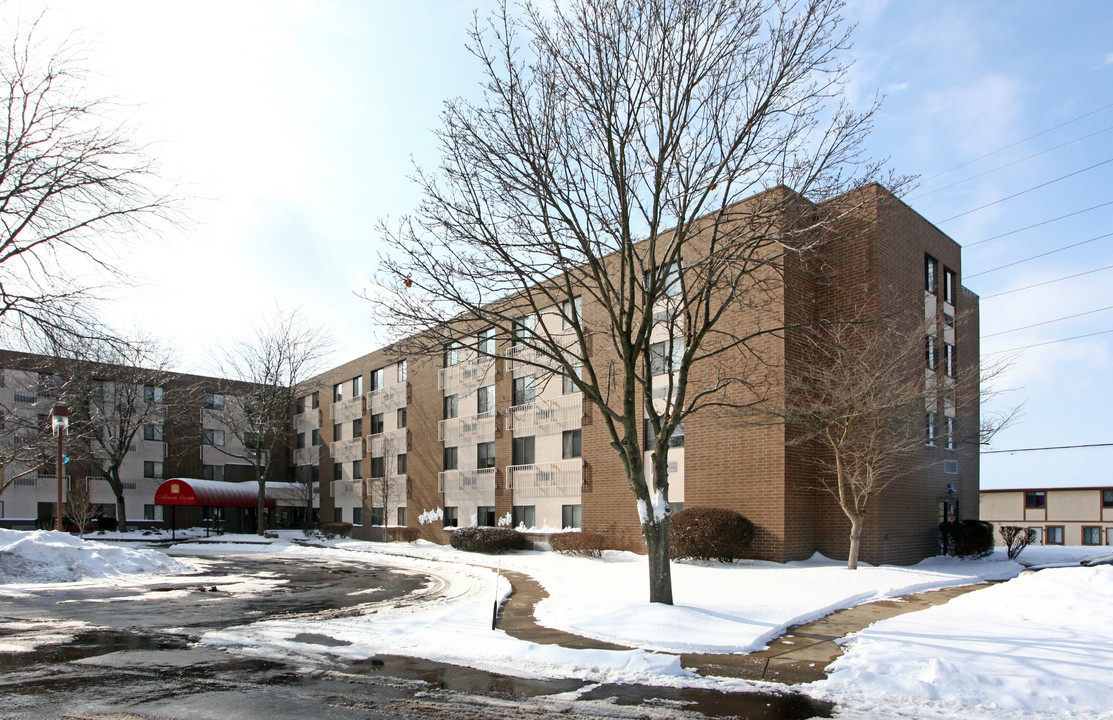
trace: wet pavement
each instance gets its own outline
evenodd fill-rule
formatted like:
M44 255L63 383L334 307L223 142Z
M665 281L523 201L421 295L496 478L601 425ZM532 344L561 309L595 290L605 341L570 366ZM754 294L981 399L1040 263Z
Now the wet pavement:
M560 715L567 718L750 718L754 720L792 720L831 716L831 706L794 693L745 694L625 685L596 685L574 680L529 680L409 658L384 655L349 663L251 658L196 644L206 631L277 617L333 617L364 613L377 606L417 603L435 598L439 587L436 577L358 563L280 560L267 557L189 558L205 567L202 574L170 578L140 589L56 588L0 599L0 643L32 643L34 650L0 654L0 718L93 718L120 720L131 718L269 718L337 718L527 718ZM327 647L347 644L345 640L305 632L295 639Z

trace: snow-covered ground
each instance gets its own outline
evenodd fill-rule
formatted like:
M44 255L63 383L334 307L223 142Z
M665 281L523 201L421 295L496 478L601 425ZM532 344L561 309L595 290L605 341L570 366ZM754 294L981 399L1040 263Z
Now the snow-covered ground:
M841 563L818 557L798 563L677 564L673 566L675 606L650 606L647 602L648 573L644 557L610 551L601 559L570 558L550 553L521 553L497 557L462 552L428 543L369 543L347 540L330 541L325 548L299 546L293 533L265 545L255 536L222 538L240 543L183 543L167 550L171 556L271 553L310 561L336 559L402 567L435 577L435 601L378 605L361 616L327 619L284 619L253 623L207 633L203 643L254 656L346 662L379 654L407 655L526 677L573 677L595 682L633 682L665 686L699 686L730 690L753 689L754 682L699 676L682 668L675 652L748 652L762 647L785 628L860 603L934 588L1013 578L1022 567L999 553L980 562L935 558L913 567L867 567L848 572ZM879 622L849 640L829 679L802 688L808 693L837 702L841 718L1113 718L1113 567L1046 571L972 592L937 608ZM510 589L504 579L496 587L496 568L524 572L539 580L551 596L536 608L539 623L636 648L627 652L579 650L522 642L490 627L492 605ZM1023 564L1074 560L1095 553L1093 548L1034 548L1024 551ZM341 644L313 642L323 636L337 639Z
M67 533L52 531L36 531L32 532L0 529L0 585L29 583L66 582L94 579L123 578L130 576L168 575L185 573L193 570L191 565L169 558L165 554L152 550L131 548L80 539Z

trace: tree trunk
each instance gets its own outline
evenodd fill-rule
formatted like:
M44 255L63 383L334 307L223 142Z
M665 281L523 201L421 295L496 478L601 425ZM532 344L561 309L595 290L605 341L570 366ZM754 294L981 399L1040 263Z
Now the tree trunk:
M856 570L858 566L858 559L863 522L862 517L858 516L854 516L850 518L851 522L850 543L847 564L847 568L851 570Z
M669 521L667 517L658 521L651 516L642 526L647 545L650 581L650 602L672 605L673 601L669 544Z
M122 492L116 493L116 508L117 530L121 532L126 532L126 503Z
M260 536L264 535L266 528L266 507L265 476L262 472L262 468L257 464L256 471L258 486L257 519L257 523L256 534Z

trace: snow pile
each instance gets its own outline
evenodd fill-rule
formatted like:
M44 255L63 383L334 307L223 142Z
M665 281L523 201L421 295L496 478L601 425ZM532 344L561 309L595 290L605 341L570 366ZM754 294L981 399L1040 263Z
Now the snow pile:
M193 568L156 551L118 547L82 539L55 531L21 531L0 529L0 584L67 582L86 579L106 578L140 574L156 574L163 575L190 572Z
M832 665L833 675L811 687L815 693L849 708L891 706L958 705L1016 715L1023 712L1075 715L1089 712L1106 718L1113 704L1113 567L1047 570L956 598L942 606L881 621L858 634L846 654Z

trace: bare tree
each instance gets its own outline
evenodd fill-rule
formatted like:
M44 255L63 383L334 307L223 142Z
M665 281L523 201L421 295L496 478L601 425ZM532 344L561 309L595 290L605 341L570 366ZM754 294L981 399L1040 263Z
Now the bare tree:
M816 243L824 216L811 201L828 199L874 175L876 167L860 161L860 148L875 108L853 113L841 99L845 68L839 59L848 42L836 0L573 0L543 12L528 3L517 16L503 3L487 23L475 22L468 47L483 67L482 100L447 102L439 135L443 159L438 172L415 175L425 197L415 215L382 230L388 244L379 289L369 294L405 352L438 354L446 343L487 327L516 340L515 361L569 378L595 408L623 465L649 552L650 602L672 603L668 540L668 446L673 433L688 415L716 405L744 405L760 399L763 342L786 321L775 310L784 259ZM647 482L639 430L644 415L652 432L651 482Z
M148 221L165 215L172 202L153 190L156 181L148 159L130 140L124 130L108 119L108 102L86 98L84 74L69 47L46 53L37 40L37 22L17 28L13 36L0 41L0 129L4 136L0 152L0 340L12 346L28 339L47 340L51 345L73 347L82 339L106 336L87 306L97 291L89 282L90 270L102 270L116 283L123 278L113 261L121 236L149 228Z
M202 412L221 426L231 439L222 449L227 454L248 464L258 485L257 532L261 535L265 530L265 503L266 481L273 467L287 467L285 452L288 439L290 418L295 406L298 384L314 374L331 349L331 344L323 330L305 323L297 309L288 311L279 310L264 324L257 327L251 336L223 348L214 360L220 376L244 382L230 389L230 396L220 408L209 402Z
M1012 560L1016 560L1025 548L1036 541L1037 537L1037 532L1035 528L1031 528L1019 526L1000 526L999 532L1006 546L1008 559Z
M384 538L390 540L389 533L385 530L390 524L391 512L399 507L399 494L405 492L405 476L399 473L398 460L398 450L393 439L388 437L382 442L382 468L380 476L369 478L367 482L367 494L370 500L372 512L376 507L382 509L383 516Z
M67 491L64 510L65 516L76 525L79 536L83 538L86 526L100 513L100 506L92 502L92 490L88 476L72 478Z

